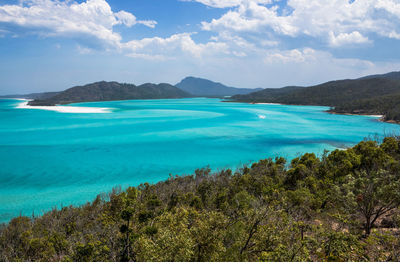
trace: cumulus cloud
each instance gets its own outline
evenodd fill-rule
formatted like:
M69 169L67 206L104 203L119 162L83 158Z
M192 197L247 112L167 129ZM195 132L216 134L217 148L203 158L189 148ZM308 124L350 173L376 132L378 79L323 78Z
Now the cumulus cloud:
M236 7L247 1L239 0L182 0L180 1L193 2L199 2L203 4L212 7L219 8L223 8ZM272 0L253 0L253 2L256 2L262 4L268 4L272 2Z
M156 21L145 21L137 20L134 15L125 11L113 12L108 3L104 0L88 0L81 3L74 1L44 0L30 0L22 2L18 5L4 5L0 6L0 22L10 24L16 25L34 30L39 34L50 36L84 36L93 37L111 46L118 46L121 40L121 36L112 30L115 25L124 25L130 27L136 24L142 24L151 27L155 27Z
M277 0L180 0L184 1L196 1L213 8L223 8L224 14L220 17L201 23L201 29L212 32L212 36L199 42L195 41L192 32L177 33L164 38L156 36L128 41L115 31L115 27L120 26L130 27L140 24L151 28L155 28L156 22L151 20L138 20L133 14L123 10L114 12L105 0L31 0L22 2L18 5L0 5L0 23L16 25L27 28L32 32L46 36L56 36L93 39L105 45L107 49L113 49L128 57L137 68L137 74L147 74L141 69L143 64L152 68L158 73L148 72L156 82L160 76L172 76L177 79L187 75L202 75L228 84L246 87L278 87L288 84L311 84L334 78L352 77L375 71L380 68L393 68L398 65L379 64L360 59L337 59L327 51L316 50L312 40L303 45L295 43L286 44L297 37L310 37L317 41L322 41L328 46L334 48L371 43L371 34L400 39L400 4L393 0L356 0L352 2L345 0L289 0L285 3ZM82 54L94 54L92 46L79 42L76 50ZM0 30L0 37L9 32ZM134 62L141 59L140 63Z
M226 43L211 41L204 44L195 43L190 33L183 33L181 34L175 34L167 38L156 37L150 38L146 38L139 40L133 40L122 44L122 48L128 52L131 57L150 59L154 58L157 60L162 59L174 59L178 54L183 53L191 55L193 57L201 58L205 56L219 54L228 52L228 46Z
M400 39L400 2L393 0L357 0L353 1L343 0L288 0L286 4L271 0L269 5L265 5L265 1L249 0L228 1L224 0L194 0L211 7L227 7L229 2L231 8L219 18L202 22L202 30L220 32L227 31L239 34L250 33L259 33L261 36L271 32L278 36L298 37L303 35L323 39L328 45L336 47L351 44L362 44L370 42L366 34L375 34L385 37Z
M339 35L335 36L336 35L332 32L329 33L329 41L331 46L335 47L352 44L358 44L367 43L371 41L366 37L365 37L357 31L353 31L355 32L347 33L340 33Z
M322 64L330 64L339 67L348 69L352 68L360 70L366 70L374 67L376 65L370 61L366 60L358 59L350 59L344 58L338 59L333 56L329 52L317 50L310 48L305 48L301 49L281 50L273 50L266 52L264 60L264 64L275 65L286 65L290 64L295 66L299 64L303 66L311 66L309 65L319 66Z
M279 50L275 50L268 52L267 53L263 61L267 64L282 63L286 64L287 63L295 63L314 62L316 58L316 51L310 48L306 48L302 50L301 49L285 50L283 51Z

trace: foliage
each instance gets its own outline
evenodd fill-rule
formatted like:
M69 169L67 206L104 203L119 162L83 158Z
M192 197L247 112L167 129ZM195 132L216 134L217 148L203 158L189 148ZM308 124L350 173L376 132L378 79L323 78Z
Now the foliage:
M384 115L386 121L400 121L400 82L399 78L400 74L397 72L392 75L376 76L352 80L346 80L332 81L315 86L305 87L287 87L276 89L270 88L244 95L237 95L232 97L233 101L250 102L264 102L288 104L301 105L317 105L334 107L329 112L340 113L359 114Z
M92 83L84 86L79 86L73 87L61 92L55 93L52 95L42 95L29 102L29 105L36 106L52 106L58 104L65 104L81 102L102 101L124 100L143 99L155 99L178 98L192 97L192 95L183 91L176 87L165 83L155 84L148 83L137 86L131 84L101 81L101 82Z

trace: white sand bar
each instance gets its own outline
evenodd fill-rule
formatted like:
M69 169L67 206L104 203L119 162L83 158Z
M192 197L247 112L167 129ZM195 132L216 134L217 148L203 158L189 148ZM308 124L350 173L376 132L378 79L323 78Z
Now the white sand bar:
M111 113L112 109L110 108L104 108L90 107L60 106L32 106L28 105L29 100L23 100L25 101L21 103L16 106L16 108L23 109L37 109L54 111L64 113Z

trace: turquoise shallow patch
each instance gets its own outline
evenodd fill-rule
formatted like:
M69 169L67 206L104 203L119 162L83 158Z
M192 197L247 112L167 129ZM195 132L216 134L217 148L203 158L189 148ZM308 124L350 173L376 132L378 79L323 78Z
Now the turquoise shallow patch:
M73 204L78 205L91 200L99 193L109 191L115 186L137 185L143 182L155 182L166 179L170 173L177 174L190 174L197 168L209 165L215 170L223 168L236 168L267 157L283 156L290 159L304 152L322 153L324 149L331 150L352 145L369 136L399 133L400 126L379 122L373 117L335 115L324 113L325 107L270 105L256 105L237 103L221 103L219 99L196 98L192 99L124 101L74 104L74 106L113 108L112 113L86 114L72 114L41 110L20 109L14 108L22 101L0 99L0 222L6 222L20 214L28 215L39 214L52 208Z

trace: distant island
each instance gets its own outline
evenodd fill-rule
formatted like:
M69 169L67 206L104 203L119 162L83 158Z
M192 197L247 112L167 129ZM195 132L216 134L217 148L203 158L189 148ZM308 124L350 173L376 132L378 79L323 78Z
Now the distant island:
M310 105L329 106L333 108L329 112L334 113L349 114L372 115L383 115L383 120L389 122L400 122L400 72L392 72L387 74L367 76L360 79L331 81L326 83L308 87L292 86L280 88L268 88L248 94L242 95L236 95L231 98L232 101L255 103L277 103L293 105Z
M201 78L191 77L185 77L182 81L175 85L177 87L184 91L196 96L215 97L221 97L237 95L242 94L248 94L253 92L262 90L262 88L248 89L250 88L240 88L230 87L217 82L214 82L210 80Z
M102 81L86 85L73 87L49 97L36 99L29 102L29 105L34 106L53 106L59 104L67 104L81 102L108 101L121 100L148 99L159 99L182 98L194 97L192 95L176 87L166 83L154 84L149 83L137 86L133 84L123 84L116 82L110 82Z
M168 83L154 84L148 83L137 86L133 84L103 81L80 86L73 87L61 92L36 93L25 95L7 95L0 98L10 98L15 97L33 99L29 102L29 106L50 106L82 102L125 100L146 99L168 99L175 98L208 97L228 98L230 102L265 103L276 103L292 105L314 105L331 107L329 113L368 115L383 115L382 120L387 122L400 123L400 72L391 72L383 75L371 75L356 79L350 79L331 81L318 85L305 87L301 86L290 86L279 88L254 89L229 87L217 82L201 78L187 77L174 86Z
M256 91L262 90L261 88L253 89L239 88L229 87L222 84L205 79L192 77L187 77L175 86L167 83L156 84L148 83L137 86L133 84L101 81L81 86L76 86L61 92L57 92L35 93L23 95L13 95L1 96L1 98L20 98L33 99L29 103L30 106L50 106L82 102L125 100L146 99L165 99L178 98L201 97L216 97L221 98L238 94L247 94Z

